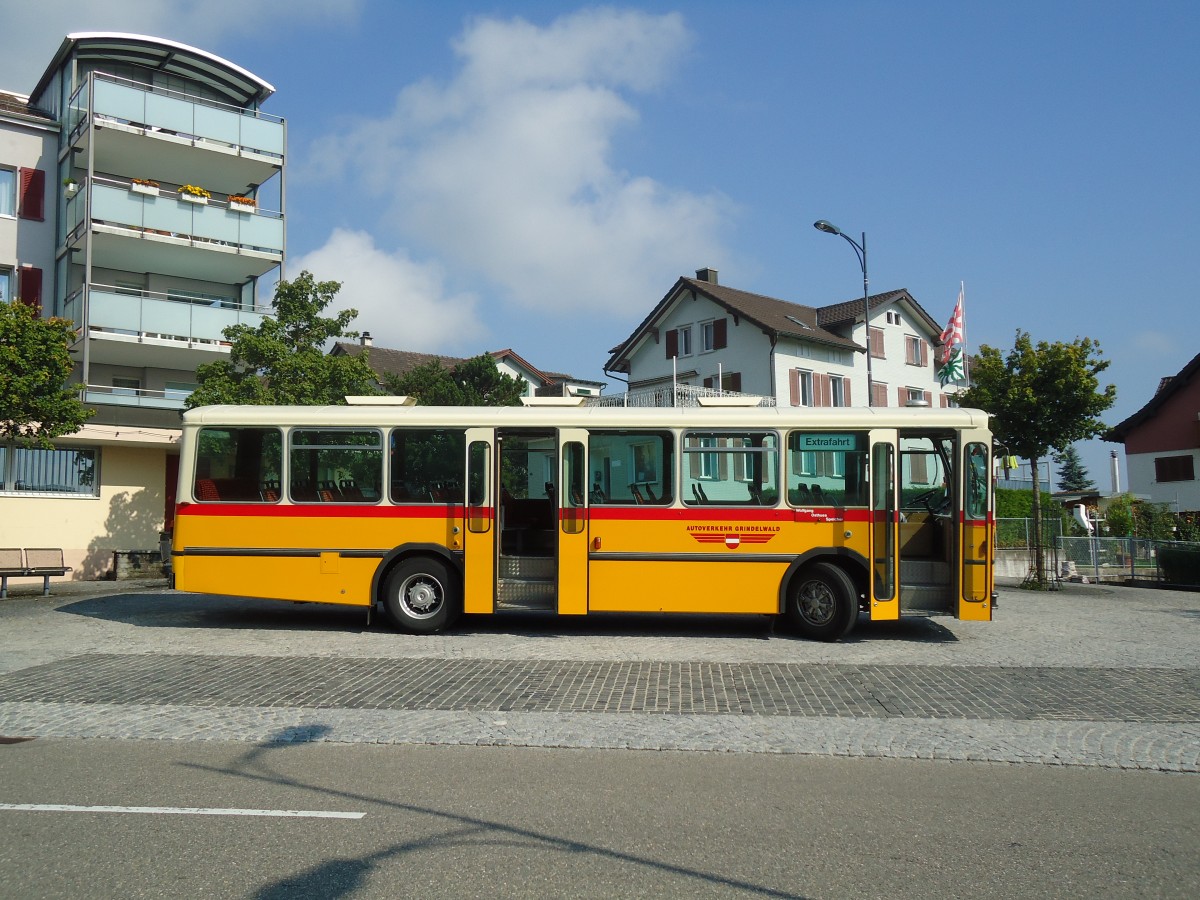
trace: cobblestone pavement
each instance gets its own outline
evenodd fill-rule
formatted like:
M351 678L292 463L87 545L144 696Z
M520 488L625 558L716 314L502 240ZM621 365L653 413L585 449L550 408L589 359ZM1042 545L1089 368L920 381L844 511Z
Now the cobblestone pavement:
M180 594L148 584L55 586L56 597L20 596L0 603L0 737L45 736L144 739L512 744L529 746L674 749L988 760L1200 772L1200 594L1107 586L1076 586L1044 595L1003 588L995 623L920 618L887 624L862 623L847 642L820 645L772 631L765 617L469 618L447 635L409 636L368 625L363 610Z

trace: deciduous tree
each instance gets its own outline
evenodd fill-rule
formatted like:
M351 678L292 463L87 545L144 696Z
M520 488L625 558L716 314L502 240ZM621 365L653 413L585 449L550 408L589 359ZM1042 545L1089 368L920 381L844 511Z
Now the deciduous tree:
M385 387L393 394L416 397L422 405L471 406L519 406L526 389L524 381L499 371L494 357L486 353L457 363L448 369L438 360L414 368L401 376L389 375L384 378Z
M318 282L305 270L295 280L279 282L272 303L273 315L265 317L258 326L236 325L223 330L231 346L230 358L200 366L197 371L199 386L188 399L187 408L222 403L261 405L343 405L345 396L379 394L376 377L369 365L366 353L356 356L333 356L325 353L325 345L333 339L358 337L356 332L346 330L358 313L353 309L342 310L332 317L321 315L335 299L340 283L332 281Z
M1086 337L1067 343L1033 342L1028 332L1017 331L1013 349L1006 354L984 344L972 360L970 388L960 396L960 405L980 408L991 414L991 427L996 441L1005 448L1003 452L1029 460L1036 474L1040 462L1052 450L1064 453L1072 443L1101 435L1107 428L1098 417L1114 403L1117 389L1112 384L1100 389L1097 376L1110 365L1102 359L1099 344ZM1041 546L1040 489L1035 476L1033 486L1034 539L1039 549L1035 554L1035 577L1040 586L1046 582Z
M77 390L66 386L73 366L68 351L74 328L69 320L58 318L40 319L32 307L20 302L0 303L0 441L13 441L28 447L51 448L51 439L77 431L93 413L80 401Z

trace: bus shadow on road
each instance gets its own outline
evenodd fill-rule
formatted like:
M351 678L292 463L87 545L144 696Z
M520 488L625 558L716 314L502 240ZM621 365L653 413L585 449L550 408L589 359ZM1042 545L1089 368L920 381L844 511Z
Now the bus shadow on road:
M175 593L135 593L110 595L69 603L57 608L57 612L122 623L141 627L247 630L298 631L358 633L379 629L378 623L368 625L366 608L286 601L249 599L219 595Z

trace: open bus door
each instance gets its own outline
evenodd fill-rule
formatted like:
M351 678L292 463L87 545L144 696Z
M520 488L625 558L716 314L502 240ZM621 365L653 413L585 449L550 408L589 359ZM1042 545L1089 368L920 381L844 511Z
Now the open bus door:
M956 615L961 619L990 621L992 616L991 589L993 582L993 530L989 446L984 437L964 434L960 454L960 487L962 500L960 526L960 588Z
M870 553L873 571L868 596L870 615L873 620L893 620L899 618L898 514L895 431L870 431L871 450L869 474L871 504Z
M559 614L585 614L588 610L589 533L588 490L587 431L580 429L559 429L558 436L561 473L558 494L558 518L556 590Z
M489 428L469 428L466 432L467 449L466 460L466 502L464 508L463 539L464 561L464 586L463 607L465 613L493 613L496 582L496 544L498 531L495 513L496 482L494 474L494 430Z

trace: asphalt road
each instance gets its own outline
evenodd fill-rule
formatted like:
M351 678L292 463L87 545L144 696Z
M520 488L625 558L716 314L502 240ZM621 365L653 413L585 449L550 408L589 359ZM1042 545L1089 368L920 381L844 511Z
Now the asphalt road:
M1092 897L1194 897L1199 886L1200 780L1193 776L1078 768L872 759L825 759L783 755L399 746L37 740L0 747L0 789L5 803L158 808L159 812L0 810L0 893L7 897L161 897L182 895L261 898L746 896L835 898ZM178 808L298 813L290 816L170 813ZM306 818L305 813L362 814L359 818Z

